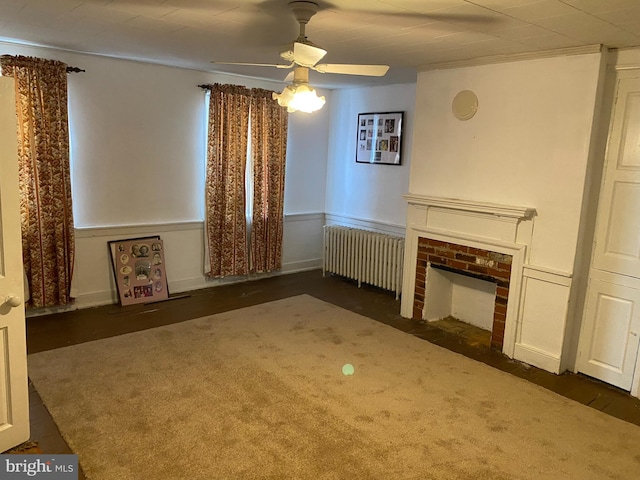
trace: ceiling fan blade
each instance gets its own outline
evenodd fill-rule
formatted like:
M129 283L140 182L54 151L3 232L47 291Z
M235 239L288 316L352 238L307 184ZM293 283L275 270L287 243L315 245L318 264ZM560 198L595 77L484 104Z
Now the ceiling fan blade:
M372 76L384 76L390 67L386 65L363 65L341 64L319 64L312 68L321 73L329 73L353 75Z
M258 66L273 67L283 69L288 69L293 67L294 63L284 65L280 64L270 64L258 63L236 62L232 62L210 61L214 64L228 65L251 66Z
M294 77L294 70L290 71L284 79L283 82L289 83L293 81Z
M313 66L324 57L328 53L324 49L296 41L293 46L293 58L295 63L299 65L309 67Z

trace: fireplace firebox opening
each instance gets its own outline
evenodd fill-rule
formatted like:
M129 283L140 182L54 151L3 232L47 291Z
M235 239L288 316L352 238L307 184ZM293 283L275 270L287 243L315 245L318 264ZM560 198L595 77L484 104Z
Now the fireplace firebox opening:
M494 308L497 285L494 279L452 269L436 264L429 264L427 270L427 283L429 287L425 292L425 305L423 318L429 322L441 320L447 318L456 320L479 328L486 331L491 332L493 325Z
M423 237L419 237L417 257L415 287L413 307L413 318L417 320L425 320L425 302L429 297L427 290L431 288L438 288L436 284L430 285L427 279L427 269L430 267L471 277L492 282L496 285L491 332L491 347L498 350L502 350L504 339L512 261L513 257L509 255L464 245L451 243Z

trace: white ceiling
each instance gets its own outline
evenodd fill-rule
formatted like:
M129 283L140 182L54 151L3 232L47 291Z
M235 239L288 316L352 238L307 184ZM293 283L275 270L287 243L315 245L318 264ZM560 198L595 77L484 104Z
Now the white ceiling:
M446 62L598 44L620 48L640 45L640 0L317 0L321 10L309 21L306 31L309 40L329 51L322 62L338 63L389 64L391 68L385 77L379 78L311 73L311 83L320 86L379 85L414 81L416 71L426 66ZM298 33L298 25L285 0L0 0L0 39L14 40L82 52L93 53L211 71L221 71L282 81L287 72L271 67L236 67L210 64L210 60L269 63L283 63L279 57L280 46L294 40Z

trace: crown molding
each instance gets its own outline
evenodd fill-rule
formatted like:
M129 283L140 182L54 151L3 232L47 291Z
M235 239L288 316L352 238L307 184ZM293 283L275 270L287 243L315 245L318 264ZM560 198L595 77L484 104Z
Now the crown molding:
M418 72L445 69L450 69L512 62L530 60L549 58L564 56L600 53L604 47L599 44L591 45L550 50L488 56L469 59L429 64L418 67Z

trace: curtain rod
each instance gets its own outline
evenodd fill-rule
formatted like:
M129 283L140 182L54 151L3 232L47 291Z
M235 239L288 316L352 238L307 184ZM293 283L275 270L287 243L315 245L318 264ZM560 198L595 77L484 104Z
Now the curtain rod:
M266 95L270 97L273 92L272 90L264 89L265 88L254 87L254 88L242 85L230 84L224 84L223 87L232 87L243 89L245 89L250 92L265 92L269 95ZM211 90L216 86L212 84L202 84L197 86L204 90ZM220 85L219 83L215 85Z
M67 66L66 68L66 72L69 73L74 73L85 72L87 71L78 67ZM13 56L8 54L4 54L0 57L5 58L11 58L15 56Z

